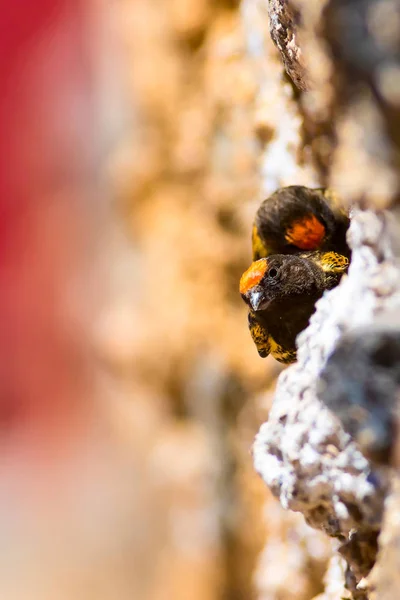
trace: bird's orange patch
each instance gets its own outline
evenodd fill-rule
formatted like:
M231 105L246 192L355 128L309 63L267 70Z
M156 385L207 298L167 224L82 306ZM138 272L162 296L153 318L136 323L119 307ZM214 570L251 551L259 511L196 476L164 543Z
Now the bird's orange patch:
M294 222L290 229L286 231L285 240L303 250L313 250L319 247L325 235L325 226L313 215L309 215L300 220Z
M258 284L263 277L267 269L267 261L264 259L260 259L260 260L253 262L251 266L245 271L240 280L240 293L244 294L253 287Z

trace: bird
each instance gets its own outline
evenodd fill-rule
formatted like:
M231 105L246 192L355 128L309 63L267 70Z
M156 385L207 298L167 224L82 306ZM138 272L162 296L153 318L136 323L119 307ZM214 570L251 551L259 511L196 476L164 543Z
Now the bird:
M325 291L334 288L348 268L349 260L346 256L333 252L309 251L297 254L277 254L254 261L241 277L239 289L242 298L249 308L248 324L251 335L260 356L264 358L270 354L278 361L285 364L296 362L296 337L308 324L311 316L315 309L315 304Z
M350 259L351 252L346 240L346 233L350 223L348 211L344 209L336 195L331 189L319 188L313 189L302 186L294 185L279 189L262 202L256 213L252 231L252 257L253 261L275 254L294 254L307 251L336 252Z

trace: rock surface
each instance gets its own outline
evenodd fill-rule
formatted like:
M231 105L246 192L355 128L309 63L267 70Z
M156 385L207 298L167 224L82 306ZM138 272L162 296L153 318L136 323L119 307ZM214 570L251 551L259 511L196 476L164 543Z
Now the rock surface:
M340 381L342 410L330 391L332 413L323 403L320 376L330 356L344 335L357 331L375 331L376 323L393 326L393 317L400 309L400 271L398 242L399 216L380 211L396 202L399 189L397 139L398 89L395 76L389 85L383 75L390 66L394 75L397 68L399 36L397 27L399 4L388 1L323 2L300 0L289 2L277 0L269 3L271 35L283 56L283 66L301 91L297 103L303 117L303 153L306 147L315 176L320 183L331 185L354 208L349 238L354 253L348 275L336 289L326 294L318 303L309 327L299 336L298 362L280 375L268 421L262 425L254 445L254 465L285 509L301 512L310 525L339 540L337 550L343 558L334 560L327 573L325 590L318 598L388 598L396 580L396 534L378 537L384 520L384 532L398 519L390 485L392 477L390 470L372 461L382 449L387 463L389 448L395 447L393 460L397 465L395 432L397 413L389 407L397 398L397 382L391 381L385 399L387 410L375 408L380 402L372 397L366 411L370 420L369 436L357 436L344 419L345 430L338 417L346 415L346 380ZM380 549L371 581L368 577L376 559L378 544ZM376 447L371 442L371 432L375 435ZM349 375L352 368L349 355Z

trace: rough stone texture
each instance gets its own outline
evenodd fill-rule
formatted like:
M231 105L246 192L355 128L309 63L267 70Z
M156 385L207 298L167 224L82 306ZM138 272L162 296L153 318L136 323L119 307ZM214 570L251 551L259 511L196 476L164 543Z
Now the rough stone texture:
M270 29L271 37L281 54L286 71L298 89L303 90L307 89L307 74L303 63L301 50L296 40L297 27L296 22L298 18L297 10L287 1L277 0L269 0L269 7Z
M387 464L391 462L397 431L397 402L400 390L400 332L396 325L397 318L392 314L392 325L371 324L343 336L323 369L318 386L318 396L340 420L345 430L355 440L366 457L380 463Z
M254 446L255 467L285 508L302 512L308 523L345 542L341 549L351 568L348 584L351 589L368 573L373 563L376 536L380 529L384 500L389 486L384 472L373 468L334 416L323 405L316 395L317 378L340 336L355 327L369 323L382 312L400 309L400 274L398 264L391 250L387 221L384 214L357 211L354 215L349 236L353 252L349 274L336 289L326 294L318 303L309 327L299 337L298 362L280 375L275 397L268 422L261 427Z
M317 381L327 360L343 335L359 328L371 329L377 321L386 320L392 326L394 313L400 309L400 287L398 235L399 215L379 212L382 208L393 206L399 198L398 116L399 112L399 2L390 0L372 1L299 0L285 1L248 0L244 5L247 11L269 9L271 34L282 55L283 66L294 81L307 81L292 100L291 112L283 109L282 119L288 123L287 114L295 114L301 126L296 129L297 164L285 182L293 184L308 176L318 185L330 185L354 209L350 237L354 253L348 276L339 286L320 300L308 329L299 336L298 362L280 375L268 422L262 426L253 448L256 468L285 508L302 512L308 523L338 539L338 551L345 558L332 563L327 573L325 591L317 598L369 598L372 585L367 577L375 560L385 502L390 490L390 472L370 462L361 450L376 459L375 449L360 442L360 446L346 433L337 417L327 409L317 397ZM263 154L262 173L265 191L270 186L270 166L275 162L267 146ZM398 443L395 439L393 462L398 463ZM377 425L379 411L370 406L372 417ZM397 427L398 417L395 410L390 417ZM275 172L285 171L282 160ZM268 76L264 71L263 80L268 86ZM385 445L383 432L379 444ZM391 422L387 431L394 432ZM397 390L392 386L393 398Z
M306 141L311 144L314 158L323 171L324 183L333 187L348 202L361 201L372 207L387 207L399 199L399 156L398 152L399 126L399 8L398 0L355 0L351 2L331 0L292 0L300 16L297 39L301 39L300 47L310 82L309 91L300 100L305 118Z
M265 511L265 519L267 523L268 531L267 543L260 557L258 566L255 576L259 600L275 600L280 597L289 600L310 600L322 587L322 581L326 568L327 563L332 551L332 541L307 525L302 516L293 512L283 512L281 507L276 503L267 503Z
M393 600L398 597L400 586L400 521L399 516L400 494L400 482L398 474L393 475L392 491L387 500L383 526L379 541L381 547L376 564L369 578L369 583L371 588L371 592L370 596L371 600Z
M324 185L332 185L346 201L362 200L375 207L385 207L398 200L399 194L400 92L400 26L400 6L397 0L355 0L351 3L344 0L269 0L270 26L272 38L280 51L285 69L302 93L299 100L304 118L304 145L310 149L313 160L320 170Z
M335 98L335 111L338 117L338 142L332 172L332 185L340 186L341 190L347 189L347 193L376 207L388 205L399 199L400 92L400 3L396 0L355 0L351 2L330 0L322 20L322 27L333 58L334 68L333 82ZM356 160L346 161L351 151ZM364 179L368 172L368 185Z
M346 570L346 561L337 554L333 554L330 561L323 580L324 586L324 591L312 600L348 600L351 596L351 592L344 587L345 574Z
M303 122L300 109L294 97L292 86L282 78L282 64L279 55L268 34L268 17L267 4L262 0L242 0L241 9L246 45L246 50L253 68L257 84L252 115L255 129L261 143L260 152L260 187L252 215L252 219L260 202L279 187L294 184L316 187L320 184L319 175L312 163L308 150L304 148L302 128Z
M337 70L336 85L341 95L341 105L348 103L352 94L360 94L359 85L363 86L362 93L368 90L383 116L387 135L399 148L400 142L400 3L396 0L340 0L330 0L324 15L325 30L324 35L330 45Z

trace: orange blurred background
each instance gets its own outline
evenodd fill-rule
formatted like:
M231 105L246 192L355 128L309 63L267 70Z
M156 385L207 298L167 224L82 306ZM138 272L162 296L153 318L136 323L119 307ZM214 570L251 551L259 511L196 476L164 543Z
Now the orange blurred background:
M228 0L123 0L119 2L66 0L3 1L0 64L1 173L2 251L0 310L2 333L0 344L2 449L0 503L1 536L0 597L15 600L113 599L176 600L250 599L255 596L253 578L258 553L266 540L262 506L269 495L253 470L250 452L253 437L267 413L269 389L281 367L271 359L259 360L247 331L246 311L237 291L240 274L249 265L251 221L259 198L259 153L264 130L255 127L253 111L258 86L257 71L248 55L238 4Z

